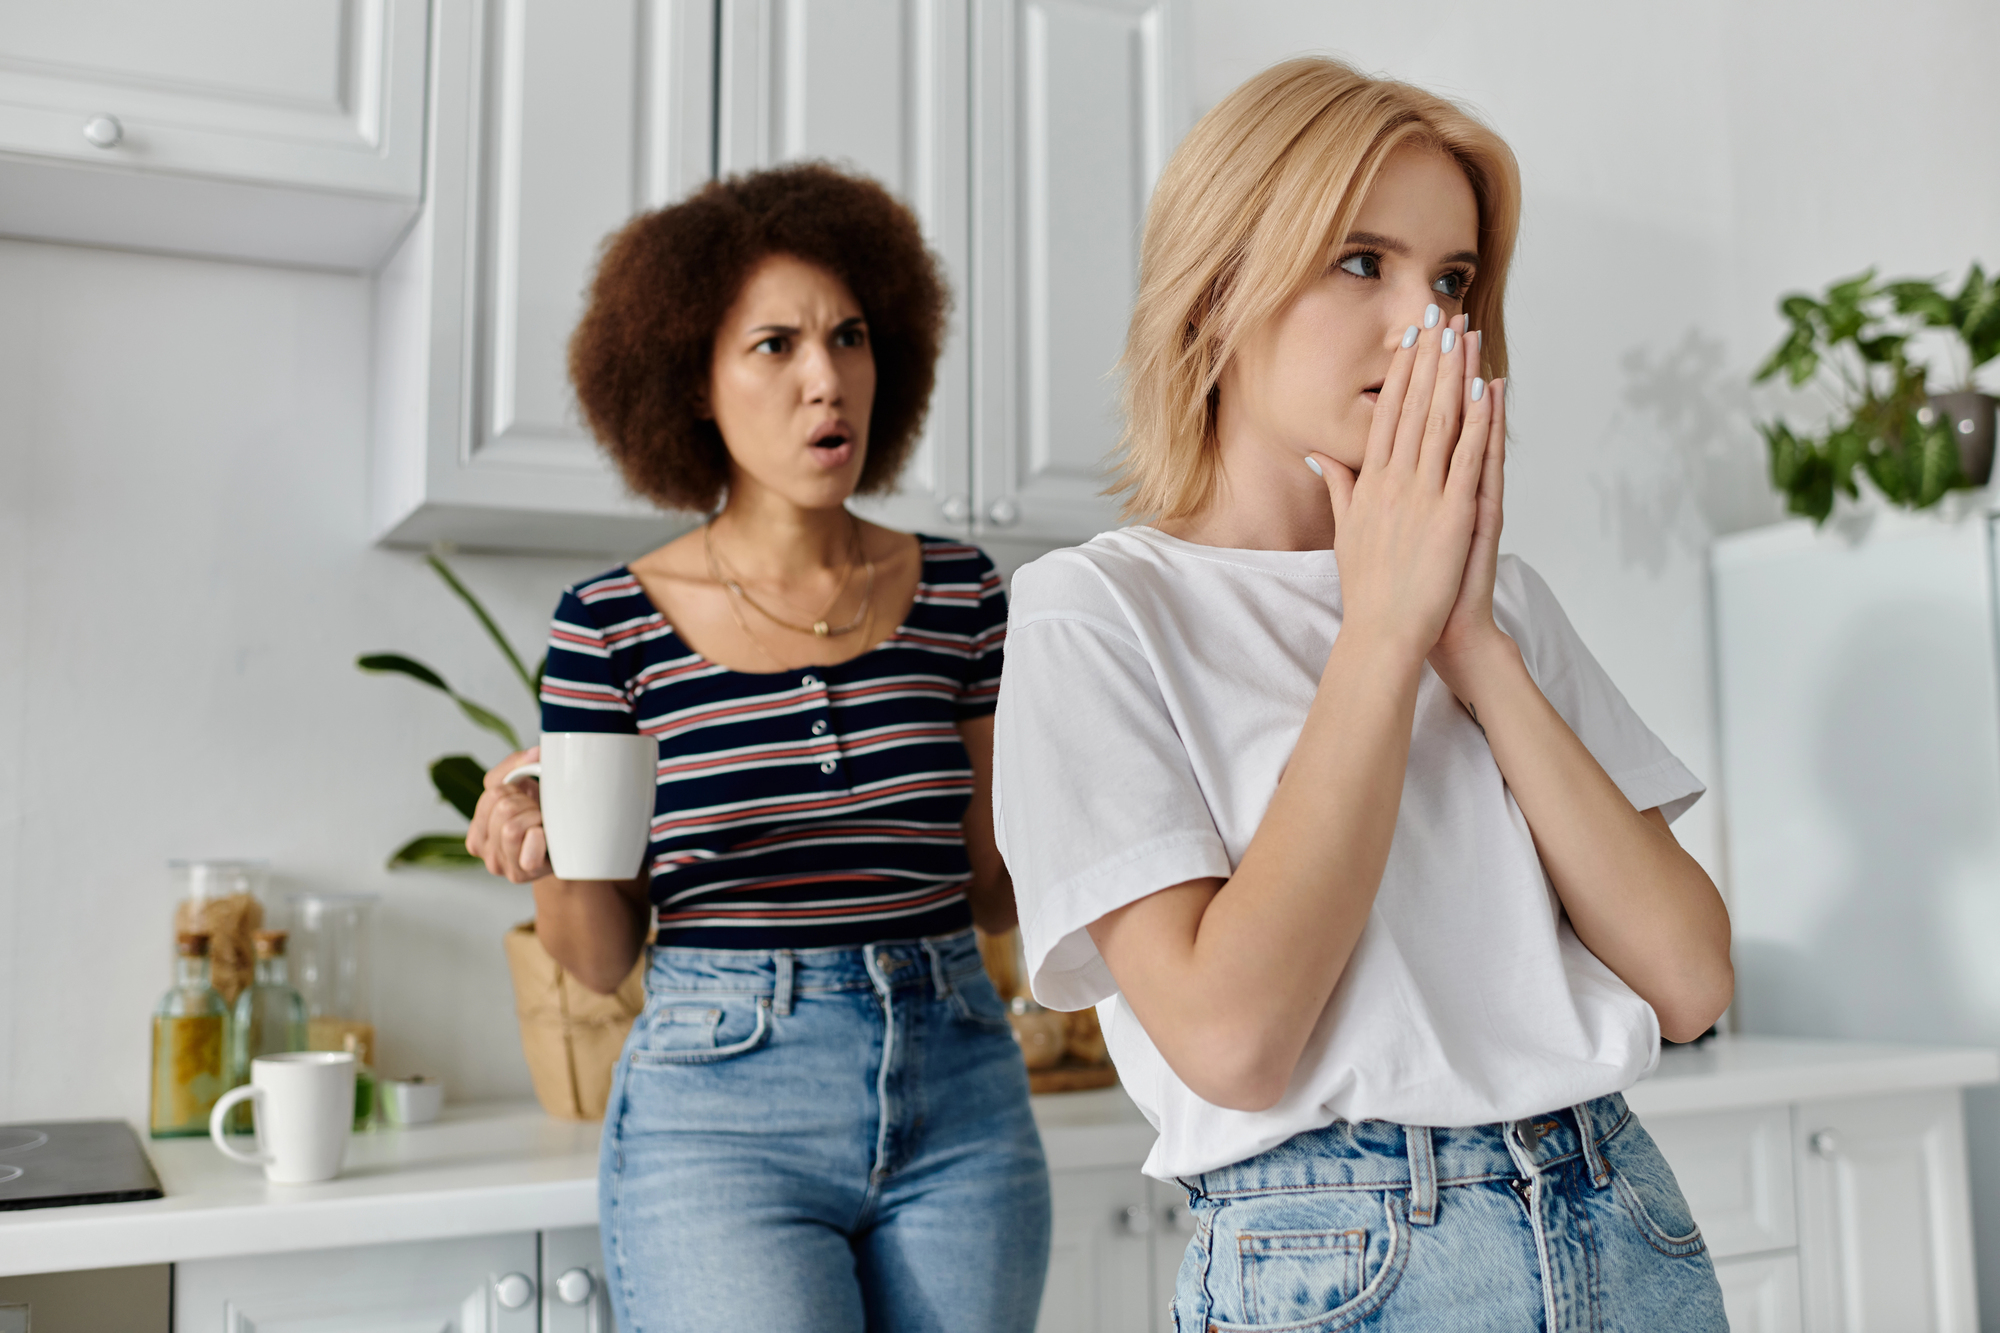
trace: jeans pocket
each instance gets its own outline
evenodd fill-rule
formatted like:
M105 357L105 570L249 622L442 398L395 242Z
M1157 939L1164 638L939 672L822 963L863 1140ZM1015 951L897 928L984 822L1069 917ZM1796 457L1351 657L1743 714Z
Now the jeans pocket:
M1211 1239L1216 1263L1226 1263L1233 1251L1236 1281L1233 1292L1220 1283L1208 1327L1228 1333L1282 1329L1290 1333L1333 1333L1354 1327L1376 1315L1396 1287L1408 1262L1410 1239L1401 1193L1327 1191L1292 1197L1233 1200L1217 1214Z
M1706 1243L1671 1169L1636 1117L1629 1117L1601 1146L1611 1173L1613 1190L1624 1210L1648 1244L1657 1252L1677 1258L1705 1253Z
M645 1026L630 1050L631 1063L638 1068L715 1063L748 1053L766 1044L772 1027L770 997L732 996L701 1004L664 1004L643 1019Z
M978 1028L1013 1034L1004 1004L983 969L975 969L952 979L949 993L953 1014L960 1020Z

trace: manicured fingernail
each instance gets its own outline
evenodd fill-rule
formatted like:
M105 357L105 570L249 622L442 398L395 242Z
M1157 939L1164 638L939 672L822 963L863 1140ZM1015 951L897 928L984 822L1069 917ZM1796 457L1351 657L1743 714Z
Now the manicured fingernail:
M1423 328L1428 329L1436 327L1441 315L1441 309L1433 303L1426 307L1423 322Z
M1418 326L1413 325L1408 327L1401 343L1402 348L1407 349L1413 347L1419 336L1419 330Z
M1307 467L1312 470L1315 474L1323 477L1323 470L1316 460L1309 456L1304 460Z
M1475 377L1472 383L1470 396L1472 401L1477 402L1483 398L1485 390L1485 381L1481 378Z
M1454 331L1448 328L1443 332L1441 340L1441 352L1447 354L1451 352L1456 342L1456 335Z

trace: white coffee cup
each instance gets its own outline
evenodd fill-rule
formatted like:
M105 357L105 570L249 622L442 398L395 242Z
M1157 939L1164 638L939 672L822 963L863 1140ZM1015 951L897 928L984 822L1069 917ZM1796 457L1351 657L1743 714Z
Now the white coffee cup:
M245 1164L262 1166L269 1182L287 1184L333 1180L341 1170L355 1113L356 1057L350 1052L303 1051L261 1056L252 1061L250 1083L227 1092L213 1107L209 1125L212 1141L227 1156ZM232 1147L225 1138L224 1121L230 1109L243 1100L251 1100L257 1152L246 1154Z
M624 881L640 874L648 848L655 797L658 747L653 737L637 733L543 733L540 758L512 770L504 781L511 783L530 777L540 778L542 819L551 867L557 877L568 880Z

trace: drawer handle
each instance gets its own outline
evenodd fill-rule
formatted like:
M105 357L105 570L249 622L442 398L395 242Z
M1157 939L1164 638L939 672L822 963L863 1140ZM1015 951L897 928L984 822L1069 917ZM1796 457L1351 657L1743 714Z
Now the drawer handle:
M556 1295L562 1303L573 1306L585 1303L591 1296L594 1290L594 1279L587 1270L579 1267L564 1271L556 1280Z
M1838 1155L1840 1146L1838 1137L1832 1130L1821 1130L1811 1135L1808 1141L1813 1152L1823 1159L1832 1159Z
M84 138L95 147L108 150L118 145L123 139L122 125L116 117L108 115L98 115L87 121L82 130Z
M1118 1220L1121 1230L1126 1234L1136 1236L1150 1235L1155 1229L1155 1218L1151 1209L1143 1205L1132 1205L1121 1210Z
M494 1297L502 1309L517 1310L527 1306L534 1296L535 1290L533 1281L524 1274L515 1271L498 1278L494 1284Z

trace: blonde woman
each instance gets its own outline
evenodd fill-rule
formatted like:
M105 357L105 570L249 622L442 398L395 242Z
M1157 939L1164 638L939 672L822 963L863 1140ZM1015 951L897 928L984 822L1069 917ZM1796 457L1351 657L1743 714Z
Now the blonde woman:
M1045 557L1018 572L996 734L996 813L1038 996L1057 1009L1097 1004L1126 1086L1161 1131L1147 1172L1185 1185L1198 1222L1178 1278L1180 1329L1724 1329L1713 1266L1672 1173L1619 1094L1654 1066L1661 1037L1686 1041L1708 1029L1732 996L1728 917L1713 884L1667 828L1703 788L1627 706L1534 570L1500 552L1507 368L1502 299L1519 213L1518 171L1504 142L1459 107L1317 58L1273 67L1215 106L1176 152L1152 201L1128 346L1123 479L1138 525Z

